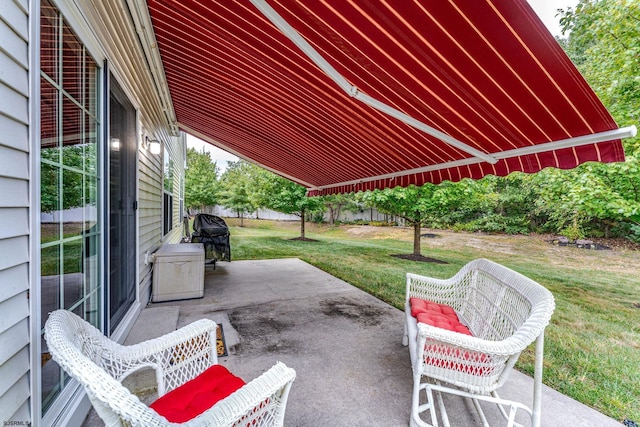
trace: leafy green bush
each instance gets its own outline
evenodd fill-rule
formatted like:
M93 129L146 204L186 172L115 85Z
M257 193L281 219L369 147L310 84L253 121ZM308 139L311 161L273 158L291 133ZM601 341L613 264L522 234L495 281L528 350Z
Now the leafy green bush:
M452 227L452 230L455 232L462 232L467 230L467 228L466 224L459 223L455 223Z
M631 224L630 227L630 234L628 235L628 239L634 242L639 243L640 243L640 225L638 224Z
M320 224L324 222L324 211L318 211L311 213L311 214L309 218L310 221L315 223Z
M376 221L371 221L367 224L371 226L382 227L389 226L393 226L398 225L394 222Z
M584 232L580 226L576 225L570 225L561 230L560 233L561 235L566 237L571 241L575 241L579 239L583 239L585 237Z
M515 216L509 217L496 214L489 214L465 224L465 231L478 232L515 234L527 234L529 231L529 221L523 216Z

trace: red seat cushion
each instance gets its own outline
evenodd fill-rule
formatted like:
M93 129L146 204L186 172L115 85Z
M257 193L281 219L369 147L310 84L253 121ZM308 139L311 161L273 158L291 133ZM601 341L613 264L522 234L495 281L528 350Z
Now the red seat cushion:
M456 370L475 375L484 376L487 372L487 366L491 361L490 356L483 353L467 351L451 346L439 344L432 344L428 341L425 347L425 363L442 368ZM473 336L468 327L461 323L454 309L449 306L417 298L410 298L411 312L418 322L467 335Z
M150 407L171 422L181 423L196 417L210 408L217 402L225 398L246 384L243 380L229 372L223 365L213 365L197 377L164 395L155 401Z

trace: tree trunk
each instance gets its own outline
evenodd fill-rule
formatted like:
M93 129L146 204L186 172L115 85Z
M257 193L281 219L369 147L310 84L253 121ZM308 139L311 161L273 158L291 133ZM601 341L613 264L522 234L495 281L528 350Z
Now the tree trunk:
M333 205L330 205L328 206L329 210L329 225L332 226L334 225L334 210Z
M301 234L300 236L304 241L305 237L305 210L303 209L301 213Z
M416 255L420 255L421 253L421 222L419 221L415 221L413 225L414 225L414 237L413 254Z

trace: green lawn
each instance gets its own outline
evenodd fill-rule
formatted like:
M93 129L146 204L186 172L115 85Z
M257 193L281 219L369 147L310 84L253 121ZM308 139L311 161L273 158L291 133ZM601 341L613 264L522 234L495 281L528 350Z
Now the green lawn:
M242 228L237 219L227 219L231 229L232 260L297 257L397 307L402 309L405 283L404 275L408 271L441 278L450 277L465 263L475 258L484 257L505 265L537 281L554 293L557 307L546 333L544 383L618 420L628 419L640 421L640 252L631 250L597 251L553 246L540 237L514 236L492 236L428 230L439 237L422 239L422 254L448 262L443 264L413 262L389 256L393 254L406 254L412 251L412 230L394 227L320 226L308 223L306 236L317 241L309 242L290 239L299 236L299 223L247 220ZM533 373L533 345L519 359L518 369L529 374Z

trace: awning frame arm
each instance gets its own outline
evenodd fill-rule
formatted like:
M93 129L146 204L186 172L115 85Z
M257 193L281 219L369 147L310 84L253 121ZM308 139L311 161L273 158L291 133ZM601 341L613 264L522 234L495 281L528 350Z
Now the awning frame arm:
M635 125L631 125L626 127L612 130L555 141L494 153L493 155L497 160L510 158L518 156L535 154L562 149L626 138L637 136L637 129ZM392 179L403 176L434 171L480 163L481 161L476 158L467 158L454 161L402 171L360 179L354 180L323 186L318 186L310 187L309 190L321 190L348 185L355 185L367 182L383 179Z
M350 83L316 50L280 15L264 0L251 0L255 7L288 38L314 63L345 92L350 96L381 112L397 119L450 145L491 164L497 163L497 158L474 148L410 116L405 113L366 94Z

